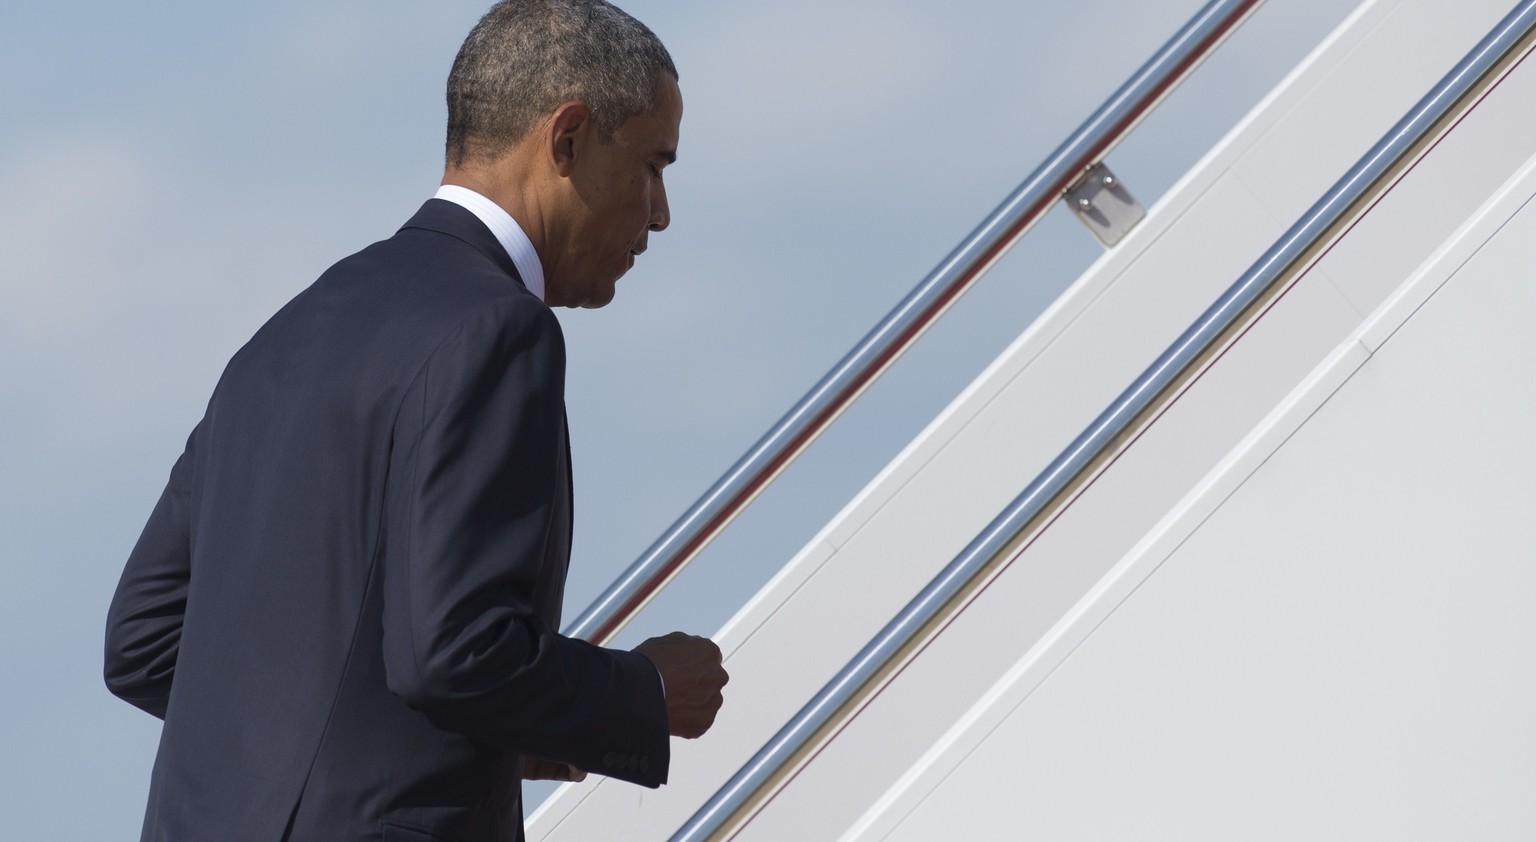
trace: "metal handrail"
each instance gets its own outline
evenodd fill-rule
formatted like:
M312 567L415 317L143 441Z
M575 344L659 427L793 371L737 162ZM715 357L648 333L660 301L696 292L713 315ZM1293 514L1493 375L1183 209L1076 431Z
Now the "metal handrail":
M1103 104L726 473L587 608L563 633L599 644L607 643L861 394L1030 229L1089 166L1099 161L1265 0L1212 0Z
M922 648L1013 558L1131 441L1345 231L1499 78L1530 51L1536 40L1536 0L1524 0L1271 247L841 671L672 837L672 842L729 838Z

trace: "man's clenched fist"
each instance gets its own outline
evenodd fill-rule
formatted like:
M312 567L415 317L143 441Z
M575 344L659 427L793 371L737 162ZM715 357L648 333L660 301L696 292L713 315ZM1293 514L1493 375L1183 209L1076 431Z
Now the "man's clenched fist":
M710 728L723 702L721 690L729 678L722 666L722 653L716 644L709 639L678 632L650 639L637 646L634 651L645 656L655 664L664 682L669 731L673 735L691 739L699 737Z

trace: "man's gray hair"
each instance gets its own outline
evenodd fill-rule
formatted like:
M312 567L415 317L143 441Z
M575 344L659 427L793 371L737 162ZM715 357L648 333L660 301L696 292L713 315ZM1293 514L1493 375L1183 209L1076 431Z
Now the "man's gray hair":
M660 72L679 75L667 50L647 26L603 0L503 0L491 8L468 35L455 60L447 86L448 120L446 154L449 165L460 165L469 157L499 154L512 146L565 102L580 101L587 105L600 138L609 138L628 118L654 108Z

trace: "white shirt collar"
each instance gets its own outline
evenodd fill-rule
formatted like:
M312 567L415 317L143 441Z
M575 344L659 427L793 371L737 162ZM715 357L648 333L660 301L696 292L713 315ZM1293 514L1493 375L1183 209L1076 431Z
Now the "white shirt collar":
M528 290L542 301L545 293L545 283L541 263L532 243L517 221L501 207L480 193L461 186L444 184L439 188L433 198L445 200L461 206L468 210L487 226L510 257Z

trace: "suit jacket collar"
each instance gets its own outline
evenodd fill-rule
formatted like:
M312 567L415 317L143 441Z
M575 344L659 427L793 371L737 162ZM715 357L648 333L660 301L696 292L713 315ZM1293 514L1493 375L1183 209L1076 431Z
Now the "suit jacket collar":
M428 200L401 229L417 228L442 233L457 238L482 252L519 284L526 285L510 256L498 241L493 233L469 210L452 202L434 198Z

